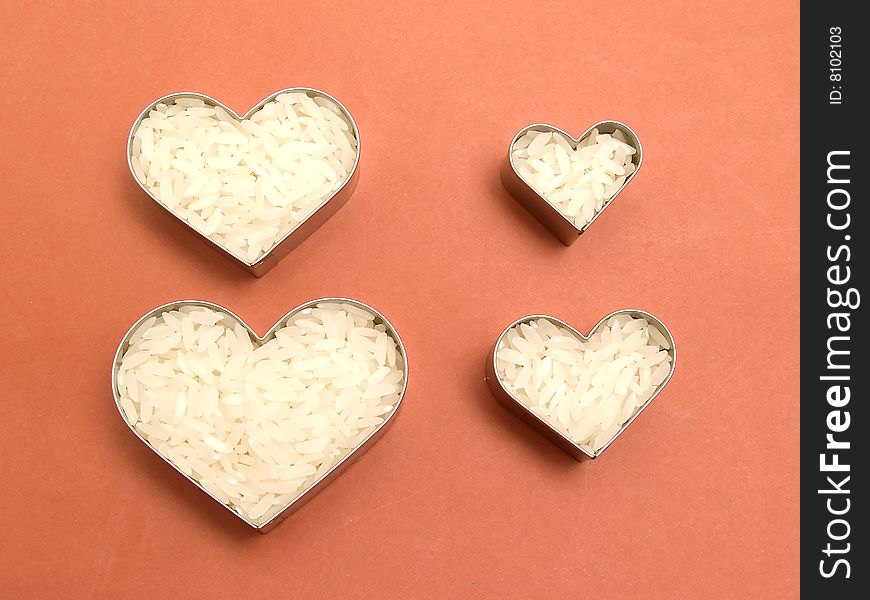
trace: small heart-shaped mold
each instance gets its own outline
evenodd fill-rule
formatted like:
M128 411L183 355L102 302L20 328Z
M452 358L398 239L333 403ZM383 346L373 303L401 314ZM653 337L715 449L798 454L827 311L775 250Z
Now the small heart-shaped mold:
M632 180L641 167L643 154L641 143L632 129L619 121L606 120L596 123L576 138L555 126L540 123L527 126L520 130L511 141L500 171L502 183L506 189L525 209L566 246L570 245L582 235ZM568 216L567 209L559 208L560 204L545 197L552 192L539 190L521 174L523 167L517 163L528 139L527 134L552 134L552 140L567 152L555 161L563 167L568 166L568 172L581 162L574 162L572 157L579 157L581 147L588 141L592 133L616 136L634 151L622 172L630 170L621 183L615 182L607 198L600 201L600 208L594 208L591 215L582 216L578 213L574 216ZM564 182L564 174L558 175L544 178L552 182ZM543 170L551 168L538 159L536 164ZM576 206L580 206L581 198L576 198ZM560 153L554 147L554 154ZM571 174L579 179L581 175ZM597 185L605 186L601 181ZM623 168L616 164L616 169Z
M153 452L237 517L259 532L266 532L324 488L380 438L397 413L408 384L408 362L404 346L394 327L378 311L359 301L343 298L324 298L307 302L288 312L260 337L241 318L220 305L198 300L174 301L147 312L125 333L116 352L112 372L112 388L116 406L128 428ZM365 358L346 350L351 345L381 359L384 366L365 378ZM357 378L338 376L342 368L359 374ZM217 337L212 329L218 324L226 331ZM299 335L307 336L304 347L298 343ZM238 371L250 364L244 378ZM325 312L337 317L327 322ZM307 430L318 435L304 437ZM322 332L315 320L322 319Z
M658 318L643 310L625 309L606 315L586 336L564 321L548 315L529 315L516 320L502 332L488 355L484 377L493 396L507 408L575 459L598 457L625 431L670 381L676 365L676 350L672 334Z
M283 89L269 95L241 116L218 100L204 94L193 92L180 92L167 95L154 101L141 112L132 125L127 143L127 162L135 181L155 203L218 252L257 277L262 276L299 245L343 206L354 191L358 179L360 152L360 137L356 123L350 113L337 99L322 91L305 87ZM280 98L297 97L305 96L325 111L329 110L328 120L336 116L345 123L354 156L348 163L347 172L313 201L291 214L292 201L275 188L257 185L260 175L241 174L241 178L232 182L220 180L212 181L207 175L215 176L215 169L232 168L228 165L212 166L210 173L199 172L197 166L175 159L170 163L177 172L176 184L153 180L149 186L139 155L143 150L143 141L137 138L137 132L144 121L156 113L180 102L202 103L206 109L216 109L221 118L234 121L240 134L253 136L253 149L267 145L255 132L257 124L251 121L260 110L284 102ZM262 239L263 250L246 256L240 248L232 249L210 230L215 224L211 224L197 212L180 207L174 187L180 181L190 181L185 190L189 194L199 181L203 185L221 186L220 196L214 205L206 204L211 216L221 208L218 204L233 196L225 194L226 186L255 186L243 192L252 196L246 199L254 207L266 208L280 214L280 224L271 229L263 227L254 234ZM297 151L273 140L268 143L272 153L280 146L280 152ZM235 156L212 157L219 162L244 162L243 157ZM172 199L172 206L161 200L161 185L165 185ZM250 214L239 215L235 225L244 227ZM236 240L243 246L254 241L240 237ZM328 165L319 165L328 173L338 172ZM308 131L307 125L297 124L296 129ZM262 171L262 166L251 167L252 173ZM231 126L222 135L233 135ZM296 142L296 146L302 148L307 142ZM220 217L214 223L220 228ZM217 143L213 139L209 148ZM242 127L245 121L250 127Z

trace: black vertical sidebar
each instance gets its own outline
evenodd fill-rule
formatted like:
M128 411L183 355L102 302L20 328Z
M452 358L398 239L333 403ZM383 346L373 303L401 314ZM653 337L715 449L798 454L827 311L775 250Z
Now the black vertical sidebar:
M870 481L866 467L870 435L867 423L870 386L870 340L867 327L870 292L865 285L870 264L867 254L870 225L866 182L870 174L866 144L867 77L866 72L867 22L859 16L858 3L821 2L801 4L801 496L801 589L806 598L852 599L870 595L870 562L867 550L870 539L867 530L868 495L866 490Z

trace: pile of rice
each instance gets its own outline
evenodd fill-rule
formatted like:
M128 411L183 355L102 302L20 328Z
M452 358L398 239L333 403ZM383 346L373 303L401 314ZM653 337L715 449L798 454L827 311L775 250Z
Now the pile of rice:
M229 507L257 525L267 521L355 448L392 413L403 391L405 371L396 341L369 311L344 303L321 303L290 317L268 342L260 345L236 319L207 307L187 306L148 319L132 334L117 374L119 401L124 417L151 446Z
M253 264L345 182L356 160L357 142L352 126L336 102L307 92L282 93L247 119L239 121L222 109L193 98L178 99L173 104L157 104L140 123L133 134L131 162L136 177L161 203L197 230L242 260Z
M636 167L631 158L636 152L635 148L628 144L622 131L617 130L612 134L600 134L596 128L578 143L576 148L560 133L530 130L517 140L512 147L512 159L518 173L531 186L579 228L584 228L623 186Z
M496 366L498 375L505 387L534 413L592 454L604 447L647 402L670 374L673 360L671 346L666 336L647 320L622 313L611 317L585 342L571 331L549 319L541 318L517 325L507 332L496 352Z

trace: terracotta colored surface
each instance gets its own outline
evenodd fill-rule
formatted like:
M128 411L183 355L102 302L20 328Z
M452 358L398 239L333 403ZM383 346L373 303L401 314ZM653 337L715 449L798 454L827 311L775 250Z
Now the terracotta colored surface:
M0 596L11 598L406 597L782 598L795 596L798 585L798 4L719 1L697 11L692 3L620 3L618 16L598 4L518 2L496 8L444 0L420 3L201 4L197 3L70 5L5 2L0 29L0 132L2 295L0 358L0 483ZM399 420L375 448L316 499L265 537L248 530L142 447L118 418L109 387L111 356L121 335L140 314L165 301L193 296L225 304L262 332L290 307L323 295L348 295L370 303L390 317L404 338L411 358L412 380ZM142 106L166 92L192 88L215 96L241 111L270 92L288 85L313 85L336 95L355 115L364 138L360 184L347 206L261 281L223 261L161 213L132 181L123 156L128 127ZM501 329L516 316L549 311L585 330L613 308L645 308L663 318L678 339L680 360L673 383L600 461L578 464L512 417L491 398L482 380L484 356ZM577 244L566 249L525 214L501 189L497 168L512 134L528 122L547 121L576 133L603 117L624 120L639 133L645 148L644 167L631 186Z

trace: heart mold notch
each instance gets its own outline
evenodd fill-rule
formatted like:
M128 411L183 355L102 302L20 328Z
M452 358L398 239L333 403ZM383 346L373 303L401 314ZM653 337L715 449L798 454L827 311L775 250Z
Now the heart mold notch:
M371 307L356 300L335 297L311 300L291 310L282 317L262 336L257 335L246 323L231 311L221 306L210 302L197 300L184 300L167 303L150 311L137 320L124 335L115 354L112 372L112 388L116 406L123 420L130 430L151 450L200 489L248 525L264 534L286 517L299 508L332 481L351 464L360 458L383 434L396 415L406 391L408 379L408 360L404 345L395 328L383 315ZM295 482L290 482L291 487L296 486L296 491L288 496L282 496L275 491L271 494L274 500L262 514L258 516L241 507L243 495L239 494L232 498L227 494L227 490L216 482L207 482L207 476L196 470L208 468L210 465L196 465L189 450L182 454L180 450L170 448L168 440L183 439L185 435L191 435L189 427L202 427L203 423L210 428L205 438L214 438L216 418L210 423L200 413L194 412L192 399L182 399L180 394L175 402L173 419L178 425L169 425L158 420L157 426L153 424L152 416L148 418L149 423L143 428L143 418L145 410L139 402L132 406L129 391L131 369L126 367L142 359L129 352L131 345L140 343L148 331L160 326L183 328L182 323L176 323L179 312L186 314L201 313L196 319L204 324L200 327L209 327L207 314L212 314L223 319L217 324L227 324L228 337L233 334L235 342L251 345L241 353L249 352L251 356L271 342L288 345L294 342L279 341L283 331L288 332L287 326L312 328L310 321L317 310L338 310L334 307L339 307L347 314L347 338L359 333L358 329L351 331L361 319L373 324L373 328L387 335L392 342L394 369L401 370L401 379L394 383L394 388L387 397L393 401L387 406L381 405L379 417L366 419L370 422L358 432L346 432L349 442L341 447L337 446L327 447L323 451L338 451L330 457L331 464L326 464L325 458L315 470L299 464L278 464L277 468L297 469L304 468L309 469L291 475L284 471L284 479L295 478ZM214 449L216 454L208 459L216 458L218 462L225 456L233 452L234 466L238 470L238 464L245 464L246 472L251 468L260 468L268 462L270 470L274 465L274 459L258 461L251 457L238 456L248 452L242 441L237 439L234 446L229 443L233 435L230 431L231 417L221 415L222 428L226 430L223 436L229 439L209 439L206 443L209 453ZM294 409L298 409L298 403L302 402L304 406L310 406L310 401L320 405L324 396L323 387L317 389L307 398L300 400L307 393L296 386L293 400L289 397L290 391L278 393L288 395L288 398L269 396L269 405L275 408L276 400L280 402L290 401ZM176 373L176 377L201 380L203 376L200 366L185 360L178 351L172 364L182 366ZM225 395L219 396L216 385L203 385L199 390L221 403L219 409L237 408L224 403L239 400ZM299 442L303 443L310 442L310 438L299 436L303 426L297 421L299 428L291 433L292 439L284 439L295 445L293 449L281 445L275 452L295 452L300 449ZM366 395L358 394L350 394L352 400L347 403L345 408L352 406L354 402L363 404L357 415L365 411L372 403L371 397L366 404ZM206 340L209 347L202 356L212 357L215 351L212 347L219 349L224 340ZM253 434L248 427L255 419L241 418L245 427L244 435L250 446L250 440L246 437ZM211 376L219 380L229 372L230 364L224 363L226 369L222 371L211 371ZM138 395L146 394L150 392L139 380L135 385ZM329 424L323 423L307 423L306 427L318 426L322 427L343 426L334 422ZM172 335L186 337L191 332L173 331ZM160 410L167 410L151 405L150 414L155 414ZM335 399L335 390L330 390L330 402ZM245 394L249 394L247 386L249 382L245 379L244 383ZM181 410L184 416L179 417L179 405L183 402L184 406ZM177 344L187 341L179 338L173 348L180 348ZM257 451L270 452L260 444ZM264 495L270 492L260 492L259 500L264 500ZM170 389L174 382L171 378L166 384ZM320 334L324 340L330 340L328 334ZM270 392L266 392L257 398L267 398ZM296 358L286 359L289 366ZM275 428L270 426L271 435L275 435ZM390 363L390 355L388 351L385 360ZM190 348L196 349L195 338ZM285 412L291 409L284 410L279 405L277 410ZM383 384L378 383L368 387L376 387ZM333 347L337 345L331 345L327 342L323 345ZM312 369L313 365L307 365L305 369ZM193 418L190 422L186 421L189 415ZM374 373L376 378L384 373ZM350 427L357 427L352 420ZM305 452L310 452L313 448L306 448ZM371 331L367 330L366 335L371 336ZM242 364L250 362L247 357ZM244 474L237 479L244 480ZM310 391L313 385L305 388ZM375 335L375 344L379 336ZM239 417L235 415L234 419L238 421ZM188 430L179 429L187 426ZM202 336L210 334L201 332ZM169 320L163 317L168 314ZM278 479L273 476L267 479ZM370 376L369 381L375 380ZM352 411L357 409L355 405Z
M659 394L671 379L676 365L676 348L672 334L658 318L648 312L636 309L624 309L608 314L591 329L590 335L585 335L566 322L549 315L538 314L525 316L511 323L497 339L488 356L485 368L485 380L493 396L508 409L561 449L576 459L597 458L622 434ZM571 437L569 429L559 424L557 420L548 415L547 407L534 406L527 394L513 388L502 379L507 377L499 366L498 352L511 345L506 342L511 332L527 332L527 327L538 327L541 320L552 325L552 332L560 336L571 336L579 342L579 350L584 352L592 339L616 322L626 323L633 321L635 325L628 325L630 332L625 338L636 331L640 331L644 322L656 330L650 336L666 355L669 366L666 373L657 374L663 379L648 394L641 404L633 408L629 417L601 444L595 447L580 443ZM649 362L659 360L661 364L665 362L661 354L653 356L653 351L640 350ZM605 367L613 361L604 360L598 369ZM594 377L595 373L590 371L589 378ZM526 401L519 397L523 393ZM543 333L543 339L550 340Z
M350 112L337 99L323 91L306 87L295 87L280 90L266 97L241 116L216 99L198 92L177 92L161 97L147 106L134 121L127 140L127 163L134 180L155 203L212 248L257 277L261 277L299 245L341 208L352 195L358 180L361 143L358 127ZM346 124L346 134L353 157L340 167L346 171L340 175L339 168L320 165L322 171L333 173L339 179L332 185L325 185L326 193L306 197L312 200L295 211L294 203L300 198L287 198L276 187L256 186L265 170L271 177L276 171L270 164L269 170L260 165L251 168L249 173L234 173L228 163L205 172L200 164L190 165L187 160L169 162L176 183L165 184L146 173L142 163L143 140L136 137L144 121L158 112L181 102L215 110L214 123L226 122L226 131L220 133L231 137L234 131L251 137L248 152L263 146L273 152L278 145L273 142L268 144L262 140L273 132L257 133L256 123L251 124L261 110L276 106L286 107L283 99L293 97L304 103L303 95L316 105L308 110L323 109L322 115L333 122ZM239 247L231 248L221 237L220 229L213 231L215 224L208 221L226 200L233 198L237 192L246 194L245 200L280 214L276 232L264 227L250 235L246 229L244 235L234 237ZM197 186L197 180L204 185L219 186L217 203L194 210L186 208L197 202L184 195ZM245 163L243 149L229 153L224 147L224 155L208 157L224 163L230 162ZM244 207L230 206L237 225L243 226L254 221ZM243 248L253 250L248 242L265 235L261 251L249 257ZM166 185L173 199L170 203L161 199L161 185ZM228 177L228 173L246 178L251 181L225 180L214 181L215 177ZM302 154L284 154L290 162L302 160ZM306 123L298 124L298 130L312 131L318 129ZM304 142L292 140L295 147L310 151ZM281 166L280 175L288 176L291 166ZM280 144L281 151L291 152L288 144ZM227 186L241 185L244 190L230 190ZM187 207L180 206L179 195L187 201ZM183 135L177 135L181 146L186 141ZM159 144L160 138L155 135L151 143Z
M612 120L604 120L594 124L576 139L560 128L544 123L531 124L521 129L514 137L509 145L507 155L501 166L500 175L503 186L528 212L566 246L573 244L593 223L626 187L635 176L642 165L643 151L639 138L629 126L621 122ZM593 132L610 136L618 136L624 139L624 143L635 151L630 157L631 171L610 197L605 200L600 208L596 208L589 219L581 219L577 222L553 201L545 197L545 192L538 189L521 175L517 150L522 150L527 134L553 134L553 141L561 140L565 148L576 153L582 145L588 141Z

